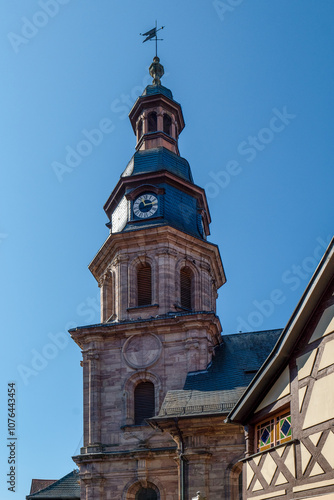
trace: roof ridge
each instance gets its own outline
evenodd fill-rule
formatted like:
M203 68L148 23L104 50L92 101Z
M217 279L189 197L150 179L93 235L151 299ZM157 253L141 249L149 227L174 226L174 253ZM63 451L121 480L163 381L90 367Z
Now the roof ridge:
M233 337L241 335L245 335L267 333L274 332L283 331L283 328L275 328L277 329L272 329L264 330L249 332L241 332L228 334L224 334L222 335L222 339L228 337Z

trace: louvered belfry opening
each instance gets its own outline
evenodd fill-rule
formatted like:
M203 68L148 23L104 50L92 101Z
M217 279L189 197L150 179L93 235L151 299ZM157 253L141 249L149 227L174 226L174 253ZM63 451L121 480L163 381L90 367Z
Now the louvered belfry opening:
M155 414L155 395L154 384L151 382L140 382L136 387L134 393L135 421L135 425L145 425L145 419L153 417Z
M168 114L164 114L163 117L163 132L169 135L171 135L171 126L172 122L171 118Z
M191 310L192 308L192 272L190 268L188 267L183 267L180 272L180 279L181 301L181 306L187 309Z
M152 112L148 114L148 132L153 132L157 131L157 114L156 112Z
M150 305L152 302L152 285L151 270L151 266L147 263L140 265L137 271L137 302L138 306Z
M138 141L141 137L143 132L143 123L141 119L138 124Z
M158 500L157 493L151 488L141 488L137 493L135 499L136 500Z

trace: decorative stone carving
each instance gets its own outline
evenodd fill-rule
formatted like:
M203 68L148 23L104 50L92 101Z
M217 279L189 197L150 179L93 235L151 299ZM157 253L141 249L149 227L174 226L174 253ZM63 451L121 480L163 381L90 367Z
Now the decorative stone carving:
M102 275L98 281L98 285L100 288L106 284L110 283L112 278L110 270L107 270L106 272L102 274Z
M139 369L147 368L158 360L160 356L162 347L161 342L157 336L152 334L146 334L142 335L138 334L130 337L125 343L122 350L124 358L128 365L134 368Z
M84 361L89 360L98 360L99 358L99 353L95 350L91 350L89 351L83 352Z

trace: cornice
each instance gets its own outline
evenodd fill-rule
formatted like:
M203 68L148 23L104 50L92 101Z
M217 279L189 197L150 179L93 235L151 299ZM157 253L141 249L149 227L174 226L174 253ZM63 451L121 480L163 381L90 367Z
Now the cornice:
M212 337L216 338L216 342L219 343L222 329L219 318L215 313L203 311L189 314L177 314L169 316L137 320L129 320L116 323L104 323L74 328L68 331L73 339L82 350L87 343L94 342L97 337L99 340L122 336L129 337L137 333L141 335L151 333L153 327L155 334L160 335L179 332L182 324L182 329L190 330L197 328L204 328L209 332Z
M226 282L226 278L218 247L217 245L190 235L170 226L159 227L114 233L110 234L88 267L98 282L110 263L118 253L121 258L121 252L125 252L129 250L129 246L136 248L143 248L156 242L161 242L161 246L165 248L170 244L174 244L175 247L182 247L186 249L190 247L196 259L196 255L203 254L210 259L211 266L218 289ZM156 249L159 252L158 246Z

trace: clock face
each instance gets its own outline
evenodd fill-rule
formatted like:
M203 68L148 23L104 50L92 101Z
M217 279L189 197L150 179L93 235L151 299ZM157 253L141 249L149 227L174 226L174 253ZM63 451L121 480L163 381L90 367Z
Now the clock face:
M133 207L133 211L136 216L140 218L148 218L152 216L157 212L158 208L158 200L156 196L152 194L143 194L138 197L134 202Z

